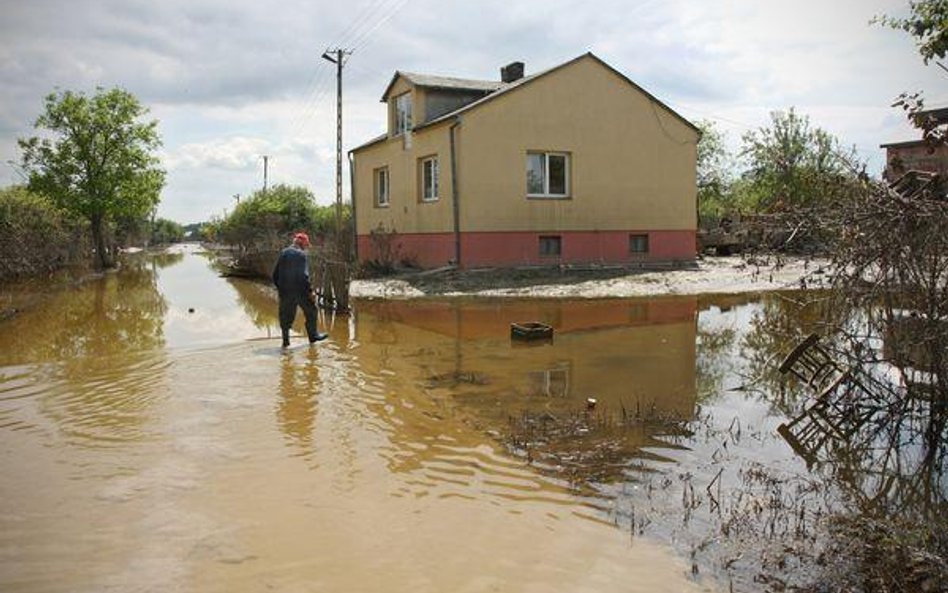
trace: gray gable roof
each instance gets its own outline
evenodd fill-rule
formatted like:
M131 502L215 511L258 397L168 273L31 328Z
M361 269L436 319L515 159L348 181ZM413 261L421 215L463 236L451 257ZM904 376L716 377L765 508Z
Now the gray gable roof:
M509 83L423 75L397 71L385 91L382 99L383 103L391 88L400 75L414 84L431 88L448 88L486 91L488 93L483 97L413 128L418 130L442 123L483 104L503 96L539 78L546 76L585 58L590 58L625 82L645 95L695 132L700 136L700 129L656 97L591 52L588 52L566 62ZM386 139L388 134L383 134L349 151L355 152ZM439 86L435 81L449 82L455 86ZM492 89L484 86L462 86L465 84L494 85ZM425 84L414 82L411 77L431 83Z
M403 77L413 85L426 88L457 90L468 90L488 93L503 87L505 83L497 81L469 79L421 74L401 71L397 70L382 96L381 101L385 102L392 87L399 77Z
M647 96L652 101L666 110L676 118L700 135L700 129L636 83L591 52L588 52L561 64L503 85L498 90L462 107L419 125L414 128L419 129L435 125L481 105L487 102L492 101L529 83L559 70L585 58L590 58L617 76L623 81Z

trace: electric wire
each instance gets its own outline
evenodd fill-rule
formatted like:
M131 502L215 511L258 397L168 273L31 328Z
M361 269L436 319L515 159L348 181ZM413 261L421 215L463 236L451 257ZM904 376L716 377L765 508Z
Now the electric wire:
M364 6L363 10L337 38L340 43L334 45L340 48L343 44L353 48L349 54L365 47L372 41L372 34L389 21L404 7L408 0L373 0ZM314 117L319 111L333 89L331 68L321 67L314 76L315 83L306 95L303 106L294 117L291 129L297 129L309 125ZM372 19L371 15L379 15L378 19ZM348 63L348 59L343 55L344 63ZM359 69L367 71L364 67Z
M371 0L364 5L362 10L338 36L330 46L337 47L343 46L348 37L355 34L357 30L361 28L368 20L371 15L376 12L377 8L383 4L388 0Z
M364 33L361 38L353 39L353 51L359 51L365 48L373 39L372 34L396 15L407 2L407 0L394 0L390 6L390 11L371 28Z

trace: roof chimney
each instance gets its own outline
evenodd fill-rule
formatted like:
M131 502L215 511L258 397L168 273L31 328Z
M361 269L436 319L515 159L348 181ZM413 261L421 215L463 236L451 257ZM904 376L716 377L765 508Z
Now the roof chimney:
M505 83L511 83L524 77L524 70L525 66L523 62L517 61L509 64L501 68L501 80Z

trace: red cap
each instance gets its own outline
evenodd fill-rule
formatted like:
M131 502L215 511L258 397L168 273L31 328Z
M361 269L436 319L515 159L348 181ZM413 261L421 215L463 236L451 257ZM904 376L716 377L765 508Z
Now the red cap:
M293 240L298 243L304 248L310 246L310 240L308 236L305 232L299 232L294 235Z

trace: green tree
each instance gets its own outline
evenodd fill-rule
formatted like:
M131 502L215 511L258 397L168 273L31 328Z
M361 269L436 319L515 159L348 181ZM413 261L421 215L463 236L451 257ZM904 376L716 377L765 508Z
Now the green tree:
M63 208L89 221L98 266L104 268L112 266L111 250L106 240L106 231L109 224L119 218L146 217L158 202L165 175L159 164L155 152L161 143L157 131L157 121L140 121L149 112L132 94L119 88L107 90L99 88L92 97L70 91L55 92L46 97L44 113L36 120L35 127L46 131L45 136L18 140L23 153L23 165L29 172L29 188L50 196Z
M874 18L873 22L909 33L916 39L916 44L925 64L936 58L944 58L948 50L948 0L909 0L909 17L893 17L885 15Z
M697 176L699 218L703 222L714 222L736 206L732 201L733 195L731 191L733 162L732 157L726 146L724 133L718 130L712 122L703 119L696 124L701 131L701 137L697 147Z
M157 245L181 242L185 236L185 231L183 226L173 221L163 218L157 218L151 225L151 243Z
M327 235L335 232L335 206L318 206L311 191L304 187L279 184L265 191L259 190L238 204L230 215L215 224L216 238L226 243L237 246L244 251L272 250L284 246L288 239L288 235L295 231L305 231L313 235ZM343 213L345 225L351 218L351 208L346 207Z
M837 198L848 180L854 179L857 160L853 149L844 149L833 135L817 127L811 127L809 117L797 114L793 108L786 112L772 112L770 126L744 134L741 155L747 159L748 169L744 176L748 182L744 188L751 197L757 211L782 211L802 209L828 203Z
M909 17L893 17L886 15L876 17L873 22L909 33L914 38L923 62L927 65L936 58L943 59L948 51L948 0L923 0L915 1L909 0ZM948 133L945 122L925 114L923 92L910 93L904 91L893 104L903 109L912 125L920 129L924 140L933 146L948 143ZM946 67L936 61L942 69Z
M289 233L299 230L313 232L317 215L314 195L304 187L279 184L267 190L259 190L240 202L228 216L220 223L219 238L226 243L240 247L242 251L272 250L286 242L286 237Z

